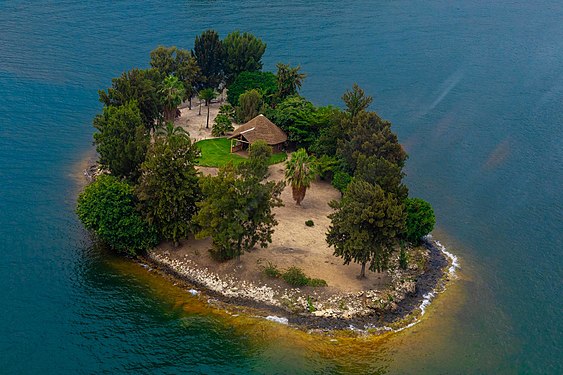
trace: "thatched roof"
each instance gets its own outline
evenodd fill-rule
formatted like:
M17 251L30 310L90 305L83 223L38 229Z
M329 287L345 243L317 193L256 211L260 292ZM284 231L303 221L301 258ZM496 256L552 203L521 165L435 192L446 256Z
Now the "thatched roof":
M258 140L264 140L269 146L280 144L287 141L287 135L278 127L262 114L261 114L237 128L229 138L237 138L241 136L245 138L251 144Z

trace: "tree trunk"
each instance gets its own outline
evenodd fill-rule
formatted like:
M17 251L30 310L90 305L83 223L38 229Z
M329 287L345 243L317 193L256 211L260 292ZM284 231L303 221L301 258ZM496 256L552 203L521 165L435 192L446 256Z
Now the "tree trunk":
M200 98L199 105L199 111L198 115L201 115L201 100Z
M209 121L210 111L210 107L208 104L207 109L207 122L206 127L208 130L209 126Z
M192 98L190 95L188 103L189 110L193 109L192 108Z
M365 270L366 262L362 262L362 266L361 271L359 278L361 279L366 278L365 274Z

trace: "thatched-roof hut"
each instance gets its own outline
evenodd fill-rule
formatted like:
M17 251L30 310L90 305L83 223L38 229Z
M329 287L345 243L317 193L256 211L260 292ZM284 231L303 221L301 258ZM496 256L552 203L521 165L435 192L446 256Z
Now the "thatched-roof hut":
M268 118L261 114L237 128L229 138L233 141L231 144L231 152L233 152L248 148L248 146L259 140L262 140L272 147L274 152L282 151L283 143L287 141L287 136L284 131L274 124Z

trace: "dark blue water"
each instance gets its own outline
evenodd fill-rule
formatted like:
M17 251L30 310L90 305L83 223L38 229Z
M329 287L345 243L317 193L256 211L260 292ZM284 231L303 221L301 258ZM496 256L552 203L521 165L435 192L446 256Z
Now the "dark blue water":
M425 1L288 1L271 4L261 1L216 1L141 2L131 1L55 2L0 1L0 364L2 373L190 372L195 373L314 373L351 372L432 373L557 373L562 371L563 185L563 5L560 1ZM432 202L438 215L437 235L461 257L463 268L460 277L422 323L411 330L381 342L365 344L361 355L343 345L331 351L312 340L305 349L274 328L261 338L254 327L178 306L185 297L166 290L165 282L92 249L73 212L78 186L77 170L91 146L92 118L100 109L96 93L124 70L147 65L149 51L160 44L191 48L194 36L207 28L216 28L223 35L235 29L253 32L268 43L264 67L272 70L278 61L300 64L308 75L302 93L317 104L339 104L341 93L356 81L375 98L373 108L393 123L410 155L407 167L411 192Z

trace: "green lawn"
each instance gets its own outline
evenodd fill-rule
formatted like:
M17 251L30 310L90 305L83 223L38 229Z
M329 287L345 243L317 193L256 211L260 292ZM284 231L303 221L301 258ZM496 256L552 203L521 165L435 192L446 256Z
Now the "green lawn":
M196 145L201 149L201 156L198 160L199 165L207 167L222 167L230 162L235 165L236 165L247 159L239 155L230 153L230 140L226 138L216 138L214 139L208 139L197 142ZM285 152L272 154L269 161L270 165L279 163L285 160L287 156Z

